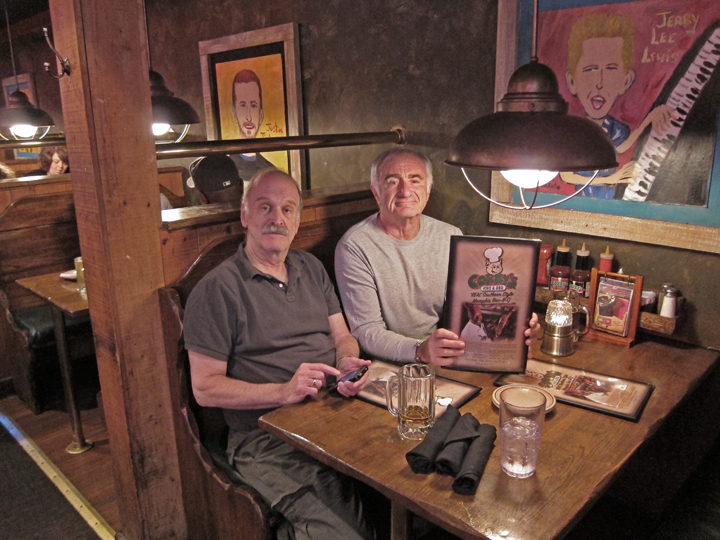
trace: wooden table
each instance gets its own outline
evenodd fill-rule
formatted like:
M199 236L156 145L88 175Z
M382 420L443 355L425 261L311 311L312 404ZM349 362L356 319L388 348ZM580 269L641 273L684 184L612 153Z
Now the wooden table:
M393 505L393 536L401 539L405 533L406 510L416 513L462 538L545 540L562 537L612 482L617 473L643 442L654 434L671 411L698 386L717 361L718 352L644 341L629 349L583 338L572 356L556 359L558 363L652 384L656 387L638 423L560 403L546 419L536 474L528 479L513 479L501 472L499 440L491 456L475 496L460 496L451 489L453 478L436 474L425 475L412 473L404 456L416 443L401 440L396 429L396 420L381 408L356 399L346 399L321 394L311 401L278 409L260 418L260 426L332 467L373 487L388 497ZM441 370L437 374L482 386L481 394L462 407L461 412L470 412L482 423L498 424L498 413L491 400L495 375ZM535 343L534 358L549 360Z
M72 381L72 369L67 341L63 314L73 318L89 314L87 295L79 293L76 281L69 281L60 277L58 272L18 279L17 283L41 298L50 305L52 313L56 343L63 384L66 406L69 414L73 437L73 441L66 448L67 453L76 454L84 452L92 448L93 443L84 437L80 415L75 396Z

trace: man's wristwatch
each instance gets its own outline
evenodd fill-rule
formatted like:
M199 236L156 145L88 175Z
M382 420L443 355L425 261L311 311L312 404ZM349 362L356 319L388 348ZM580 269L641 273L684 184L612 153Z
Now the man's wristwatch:
M415 354L414 361L417 362L422 362L422 361L419 355L419 349L423 344L426 340L418 340L416 343Z

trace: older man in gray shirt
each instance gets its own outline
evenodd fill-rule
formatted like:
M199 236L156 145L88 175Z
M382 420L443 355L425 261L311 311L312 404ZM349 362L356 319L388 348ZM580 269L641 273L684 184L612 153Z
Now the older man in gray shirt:
M380 211L351 228L338 243L335 254L336 277L346 315L352 332L365 352L374 357L402 362L424 362L436 365L451 365L464 353L465 343L453 332L438 326L443 307L449 260L450 236L463 234L461 229L422 214L432 188L432 164L425 156L405 148L394 148L378 156L371 168L371 187ZM531 336L538 326L535 314L525 336Z

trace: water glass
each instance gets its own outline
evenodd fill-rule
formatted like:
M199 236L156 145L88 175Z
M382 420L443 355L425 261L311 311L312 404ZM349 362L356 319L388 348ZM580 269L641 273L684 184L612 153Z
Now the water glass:
M516 478L526 478L534 474L536 467L545 415L546 398L540 391L531 387L521 387L507 386L498 395L500 423L501 465L503 471L510 476Z
M82 294L86 294L86 288L84 270L84 265L82 257L76 257L74 260L74 267L75 265L77 283L78 291Z
M433 425L435 417L435 374L432 368L425 364L408 364L401 367L397 374L387 380L386 395L387 407L392 415L398 417L398 432L402 438L410 440L418 440L423 439L429 428ZM393 403L397 396L397 406Z

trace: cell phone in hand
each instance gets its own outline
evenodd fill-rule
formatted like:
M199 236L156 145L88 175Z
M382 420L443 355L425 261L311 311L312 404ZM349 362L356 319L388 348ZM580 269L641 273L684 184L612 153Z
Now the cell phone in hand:
M368 366L366 365L351 373L341 378L329 387L329 391L333 391L337 390L338 382L355 382L359 380L368 370Z

